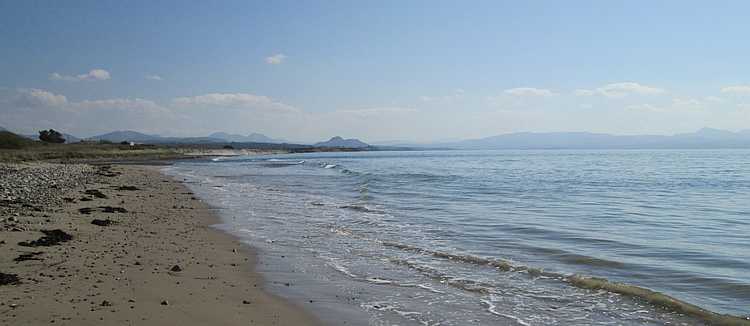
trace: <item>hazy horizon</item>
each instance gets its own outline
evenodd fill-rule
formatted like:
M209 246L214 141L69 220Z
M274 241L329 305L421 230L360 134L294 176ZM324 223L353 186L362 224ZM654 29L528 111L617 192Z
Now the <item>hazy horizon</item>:
M748 2L730 2L719 5L670 1L655 4L650 2L608 3L578 1L570 3L538 2L476 2L471 5L449 2L391 2L253 3L233 0L220 5L173 2L70 1L66 2L0 1L0 34L4 48L0 62L0 127L27 134L52 127L82 138L122 129L166 136L204 136L217 131L246 135L252 132L293 141L316 142L337 135L374 142L398 141L427 142L480 138L516 132L588 132L621 135L669 135L693 132L705 127L736 131L750 129L750 71L745 58L750 46L743 42Z

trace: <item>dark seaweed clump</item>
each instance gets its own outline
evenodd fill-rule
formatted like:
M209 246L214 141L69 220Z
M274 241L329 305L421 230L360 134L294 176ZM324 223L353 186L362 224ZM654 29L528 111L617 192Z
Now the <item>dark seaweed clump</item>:
M95 220L92 220L91 224L99 226L108 226L112 224L114 222L108 219L106 220L97 219L93 219Z
M117 188L116 189L116 190L121 191L136 191L140 189L134 186L121 186Z
M106 198L108 197L101 192L101 191L94 189L89 189L84 192L85 194L93 196L97 198Z
M100 208L106 213L127 213L127 211L125 208L119 207L103 206L98 207Z
M46 246L50 246L59 245L60 243L69 241L73 239L72 235L69 234L59 229L53 230L42 230L40 231L46 235L34 241L29 242L25 241L18 244L21 246L31 247Z
M35 256L37 256L43 254L43 252L33 252L29 253L21 254L13 260L17 263L24 261L35 260L39 261L44 260Z
M0 285L12 285L19 284L21 283L19 279L16 274L7 274L0 272Z

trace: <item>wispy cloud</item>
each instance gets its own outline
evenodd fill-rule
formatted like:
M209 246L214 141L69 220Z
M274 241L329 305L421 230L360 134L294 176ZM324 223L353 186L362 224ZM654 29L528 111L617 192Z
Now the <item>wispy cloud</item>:
M574 95L579 96L587 96L600 95L612 98L620 98L632 95L655 95L667 92L663 89L655 87L643 85L635 82L621 82L619 83L613 83L602 86L593 90L583 89L578 89L574 91Z
M64 105L68 103L67 98L63 95L56 94L40 89L18 89L14 100L12 104L22 107L43 107L45 106L56 107Z
M257 95L246 93L211 93L209 94L187 97L180 97L176 98L171 102L178 107L194 107L217 108L229 108L254 109L268 111L275 111L291 113L297 113L300 109L275 101L267 96Z
M508 95L516 96L521 97L546 97L558 95L551 90L529 87L520 87L518 88L514 88L505 90L504 93Z
M381 107L377 108L356 109L350 110L339 110L335 112L343 114L348 114L360 117L369 117L385 115L397 114L412 113L419 112L418 110L413 108L399 107Z
M56 72L49 75L49 79L52 80L77 81L101 81L111 79L111 75L107 70L101 69L93 69L87 73L75 75L63 75Z
M265 58L266 63L275 65L283 63L287 57L286 55L280 53Z
M152 75L147 75L144 77L148 80L162 81L164 79L160 76L155 74L150 74Z
M735 85L733 86L728 86L721 89L722 94L723 93L742 94L750 94L750 85Z

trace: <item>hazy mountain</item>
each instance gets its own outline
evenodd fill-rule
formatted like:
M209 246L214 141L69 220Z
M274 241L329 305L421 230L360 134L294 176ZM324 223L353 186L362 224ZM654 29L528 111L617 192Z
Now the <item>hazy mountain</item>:
M157 142L163 139L163 138L157 135L150 135L137 132L133 131L116 131L92 137L88 139L100 141L120 142L124 141L133 142L145 143L152 142Z
M6 129L0 126L0 131L8 131Z
M221 139L230 142L244 142L267 143L283 143L285 140L271 138L265 135L257 133L253 133L247 136L236 134L231 134L223 132L214 132L207 137L212 138Z
M326 147L347 148L363 148L371 146L357 139L343 139L342 137L336 136L327 141L321 142L314 144L315 147Z
M63 133L63 137L66 139L66 143L73 143L80 142L81 140L81 138L65 133Z
M540 133L526 132L506 134L479 139L467 140L453 143L433 144L433 146L440 146L465 149L639 149L664 148L750 148L750 131L733 132L719 129L704 128L692 133L677 134L672 136L652 135L640 135L624 136L598 133L578 132L560 132Z

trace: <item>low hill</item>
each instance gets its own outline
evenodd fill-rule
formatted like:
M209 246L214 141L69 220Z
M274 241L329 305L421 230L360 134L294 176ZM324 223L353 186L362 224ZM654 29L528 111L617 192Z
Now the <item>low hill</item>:
M116 131L92 137L88 139L100 141L121 142L125 141L130 142L140 142L145 143L155 141L160 139L161 137L157 135L150 135L133 131Z
M343 139L342 137L336 136L327 141L321 142L314 144L315 147L343 148L363 148L370 147L370 145L361 141L357 139Z
M13 133L8 131L2 130L4 131L0 131L0 148L5 149L18 149L26 147L34 143L33 141L27 138Z

